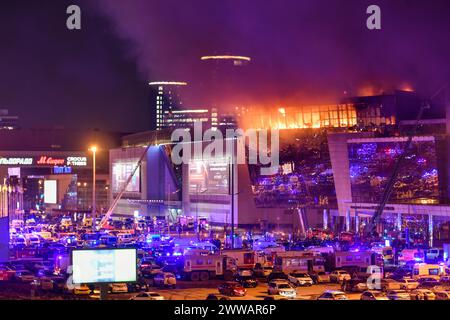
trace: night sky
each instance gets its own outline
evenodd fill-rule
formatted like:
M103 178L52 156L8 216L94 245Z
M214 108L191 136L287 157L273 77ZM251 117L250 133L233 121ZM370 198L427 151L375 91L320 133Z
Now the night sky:
M147 82L157 80L183 80L192 83L200 82L196 73L201 55L225 53L252 56L251 73L253 78L246 94L246 100L258 105L269 104L332 101L337 100L346 91L350 94L364 94L412 87L425 97L429 96L450 79L450 1L442 0L341 1L307 0L183 0L77 0L69 1L61 0L19 1L5 0L0 4L0 107L20 116L23 127L44 127L57 126L91 128L129 132L150 129L151 115ZM82 31L70 31L66 29L66 6L77 3L82 8ZM371 4L378 4L382 11L382 30L371 31L366 28L366 7Z

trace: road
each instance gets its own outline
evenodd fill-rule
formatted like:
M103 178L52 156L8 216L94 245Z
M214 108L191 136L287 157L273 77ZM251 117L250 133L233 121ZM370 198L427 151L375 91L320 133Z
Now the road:
M210 281L206 283L199 282L197 283L187 282L183 282L178 285L185 288L167 289L160 289L152 288L151 291L158 292L167 300L205 300L209 293L218 293L217 286L221 283L217 281ZM340 290L340 285L336 284L321 284L308 287L297 287L297 300L314 300L326 290ZM243 297L231 297L231 300L263 300L267 295L267 283L259 283L256 288L247 288L247 294ZM128 299L134 295L132 294L111 294L109 299ZM347 293L348 298L352 300L359 300L361 294L357 293Z

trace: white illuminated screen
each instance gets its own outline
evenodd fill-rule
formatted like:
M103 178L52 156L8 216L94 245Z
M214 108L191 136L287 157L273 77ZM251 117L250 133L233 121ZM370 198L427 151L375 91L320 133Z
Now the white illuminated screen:
M45 180L44 183L44 203L49 204L56 204L57 202L57 181L55 180Z
M138 160L134 161L126 162L117 162L112 165L112 188L113 192L118 193L121 191L124 185L129 177L135 169L137 164ZM125 192L140 192L140 171L138 168L135 172L131 180L127 186Z
M221 195L229 193L229 163L227 159L220 159L215 161L201 160L193 160L189 162L189 191L190 195L201 194Z
M136 249L112 249L110 250L73 250L72 256L73 268L73 284L104 283L131 282L136 282L136 271L137 267L136 254Z

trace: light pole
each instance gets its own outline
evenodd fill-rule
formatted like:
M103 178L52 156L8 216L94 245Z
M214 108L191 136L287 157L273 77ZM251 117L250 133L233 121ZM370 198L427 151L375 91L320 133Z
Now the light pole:
M93 158L93 162L92 166L93 170L92 191L92 218L95 218L96 216L96 156L97 148L96 146L92 146L90 149L91 152L92 150Z

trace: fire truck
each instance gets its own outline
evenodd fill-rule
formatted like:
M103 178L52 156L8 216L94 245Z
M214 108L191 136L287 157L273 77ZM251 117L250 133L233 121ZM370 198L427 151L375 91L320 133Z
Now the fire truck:
M206 281L212 278L219 277L223 278L226 280L231 280L236 273L237 267L232 264L232 259L222 254L212 254L206 250L191 250L186 252L182 258L182 277L194 281Z
M285 273L298 272L321 272L325 271L325 258L318 254L313 252L305 251L289 251L277 253L275 260L274 268Z
M223 250L221 253L230 259L226 259L230 265L226 267L236 267L239 269L253 269L255 268L256 260L256 256L255 251L251 250L235 249L232 249L228 250Z

